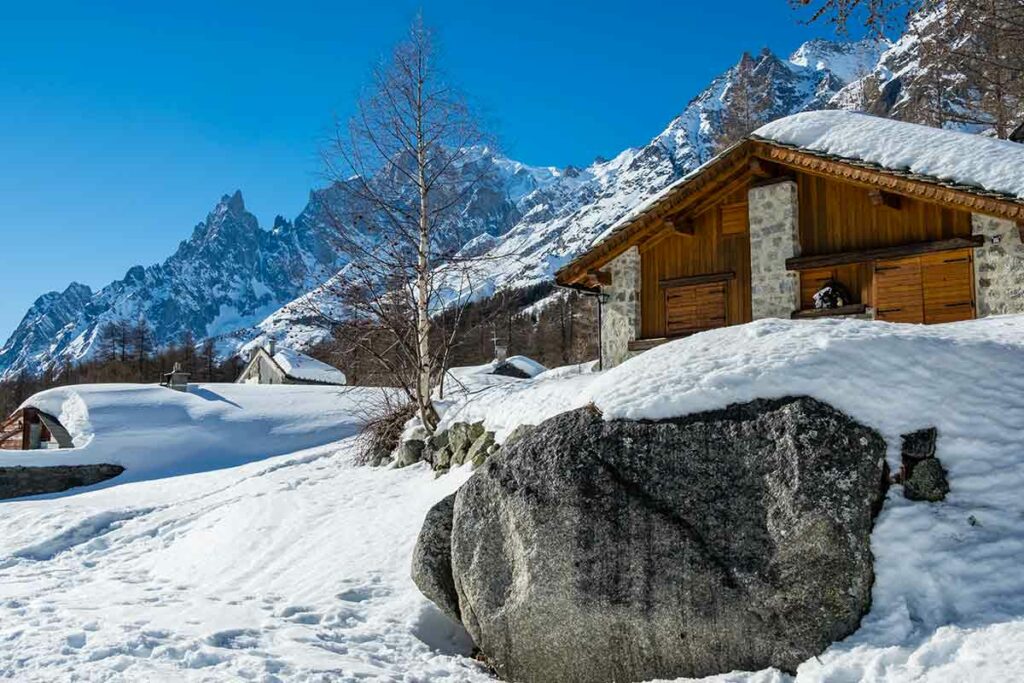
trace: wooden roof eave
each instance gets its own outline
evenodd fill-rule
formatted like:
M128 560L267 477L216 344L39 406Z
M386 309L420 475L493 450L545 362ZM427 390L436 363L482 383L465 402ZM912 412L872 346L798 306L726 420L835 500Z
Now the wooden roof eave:
M585 284L590 272L602 267L615 258L664 228L665 218L685 211L701 202L721 187L733 185L741 175L750 175L749 163L751 146L749 141L743 141L728 149L703 167L701 172L674 187L645 210L620 226L601 242L569 263L555 274L556 282L561 285Z
M883 168L871 163L814 152L762 139L753 139L752 156L809 174L840 180L861 187L879 189L937 204L950 208L981 213L1017 221L1024 220L1024 200L968 186L954 184L937 178Z

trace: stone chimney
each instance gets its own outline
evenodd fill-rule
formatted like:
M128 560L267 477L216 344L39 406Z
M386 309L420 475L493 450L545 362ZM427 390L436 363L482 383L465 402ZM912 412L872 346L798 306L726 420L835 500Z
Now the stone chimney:
M504 362L507 358L507 346L495 344L495 357L497 362L500 363Z
M267 345L267 350L268 354L272 357L276 354L276 339L273 337L269 337Z
M175 362L172 371L164 375L164 381L162 385L177 391L184 392L188 390L189 373L183 371L179 363Z

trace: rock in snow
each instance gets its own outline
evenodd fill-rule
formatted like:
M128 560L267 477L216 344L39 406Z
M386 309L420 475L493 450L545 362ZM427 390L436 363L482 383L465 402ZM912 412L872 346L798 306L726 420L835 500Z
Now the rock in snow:
M492 459L457 492L450 521L447 502L432 509L421 534L413 573L430 598L451 615L448 566L438 559L451 526L451 570L463 624L500 675L515 681L634 681L776 667L788 671L854 631L869 608L873 573L869 534L885 493L885 442L876 432L811 398L787 398L732 406L727 409L658 422L604 419L594 408L583 408L551 418Z

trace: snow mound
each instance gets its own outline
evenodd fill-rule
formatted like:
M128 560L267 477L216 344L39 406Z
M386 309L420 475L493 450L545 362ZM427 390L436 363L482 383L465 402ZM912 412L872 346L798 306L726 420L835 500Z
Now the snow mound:
M39 451L7 451L0 453L0 466L31 466L109 463L125 467L124 474L97 487L223 468L333 442L354 434L360 426L357 407L378 400L381 390L366 388L285 385L191 384L187 393L153 385L112 384L108 385L77 385L46 390L28 399L25 403L57 417L71 435L76 448Z
M756 130L753 137L852 160L874 164L886 169L910 173L1024 199L1024 146L1017 143L839 110L829 110L800 113L777 120Z
M796 680L1009 680L1019 677L1024 651L1024 516L1024 316L1004 316L937 326L905 325L853 320L766 320L702 333L658 347L606 372L547 380L543 377L488 391L448 410L445 422L480 419L502 439L519 424L536 424L560 412L593 402L607 419L661 419L714 409L759 398L808 395L828 403L879 431L888 442L890 466L898 466L901 434L933 426L938 430L937 454L948 473L951 490L945 502L934 504L907 501L897 485L890 492L872 536L876 573L871 610L856 633L800 667ZM750 677L735 675L726 680L767 680L765 671Z
M292 349L282 348L275 352L273 359L289 377L326 384L343 385L347 384L347 378L341 370Z

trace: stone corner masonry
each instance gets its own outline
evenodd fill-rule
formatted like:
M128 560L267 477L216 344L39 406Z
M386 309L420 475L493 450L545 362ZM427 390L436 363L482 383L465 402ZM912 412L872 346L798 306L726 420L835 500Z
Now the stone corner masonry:
M1024 312L1024 244L1017 224L1013 221L973 213L972 218L973 234L985 236L984 244L974 250L974 260L976 311L978 317L993 315Z
M751 302L753 319L772 318L789 318L792 312L799 307L799 281L796 273L786 270L786 259L799 255L799 236L797 183L787 180L751 188L748 194L748 201L751 266Z
M630 358L629 343L639 337L640 316L641 261L638 248L634 246L610 262L603 270L611 273L611 284L602 288L604 299L602 304L601 349L602 366L606 369L617 365Z

